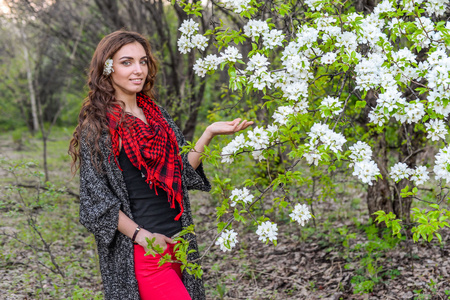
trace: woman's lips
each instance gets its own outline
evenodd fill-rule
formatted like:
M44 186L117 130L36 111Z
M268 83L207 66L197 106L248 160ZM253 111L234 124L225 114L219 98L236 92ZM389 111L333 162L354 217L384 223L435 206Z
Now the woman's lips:
M141 84L143 80L141 79L132 79L130 80L133 84L140 85Z

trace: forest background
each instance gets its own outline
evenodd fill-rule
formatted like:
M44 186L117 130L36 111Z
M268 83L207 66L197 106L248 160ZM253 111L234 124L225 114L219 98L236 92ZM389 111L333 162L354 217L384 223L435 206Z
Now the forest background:
M177 46L181 23L191 18L189 2L98 0L60 1L37 1L5 0L1 2L0 33L0 183L0 250L0 299L102 299L101 281L93 236L78 223L78 175L72 176L67 148L76 123L81 104L87 93L86 84L87 67L97 44L104 35L121 28L137 31L148 37L159 62L159 73L157 85L157 102L169 111L189 141L194 141L210 122L244 116L256 121L257 125L269 124L271 108L267 105L265 91L236 92L228 88L230 72L218 71L205 77L196 76L193 67L198 58L215 51L212 47L182 55ZM213 194L193 193L192 200L201 254L208 299L448 299L450 293L449 230L444 228L439 231L440 239L413 241L411 229L417 222L411 221L410 208L430 209L426 203L409 195L404 202L398 202L400 191L407 185L404 181L390 184L381 179L373 186L363 184L347 173L326 167L317 167L304 161L295 163L291 169L282 167L293 164L285 150L279 149L276 159L256 163L251 159L242 159L239 165L214 163L213 155L206 167L213 186ZM295 178L301 185L287 194L276 190L264 197L268 200L255 209L277 221L279 228L278 245L261 243L255 234L256 224L235 222L234 228L239 230L239 246L226 253L213 244L224 225L217 230L217 218L234 214L225 203L234 185L242 184L251 174L258 178L256 186L262 194L275 175L295 170L302 170L305 179ZM203 14L194 16L202 32L216 28L222 20L231 27L242 28L246 20L245 16L237 16L217 1L192 3L203 6ZM281 208L286 207L289 197L303 199L315 217L303 227L291 222L287 213ZM381 209L394 213L405 221L399 236L375 222L373 213ZM344 7L347 12L371 13L380 1L359 0L340 3L336 1L329 6ZM396 143L399 154L408 139L401 140L402 131L377 132L377 137L390 147ZM303 1L291 1L288 16L302 24L308 7ZM258 17L268 19L275 9L283 8L284 2L267 1L258 6ZM426 160L434 157L439 147L420 147L418 160ZM214 148L218 151L231 140L225 137L214 141ZM432 196L438 189L433 183L420 188ZM253 49L249 43L239 49L247 56ZM449 200L445 196L438 204L448 208ZM349 93L349 99L356 103L359 99ZM446 21L450 14L449 9L441 19ZM239 212L233 218L239 220Z

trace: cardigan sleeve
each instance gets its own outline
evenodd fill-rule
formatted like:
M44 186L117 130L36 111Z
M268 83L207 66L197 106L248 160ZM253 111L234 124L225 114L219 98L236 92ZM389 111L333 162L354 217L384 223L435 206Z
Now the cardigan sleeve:
M188 153L181 154L183 165L182 180L184 185L190 190L198 190L205 191L209 192L211 189L211 185L204 172L203 163L201 163L195 170L191 165L188 160ZM181 131L169 114L164 108L160 107L161 112L173 130L176 136L179 147L187 145L186 141Z
M89 145L82 134L80 145L81 164L80 169L80 223L93 233L98 243L107 246L111 244L117 232L119 211L121 207L121 203L119 199L112 191L104 166L102 164L103 172L98 172L92 163ZM100 143L101 149L105 147L101 138ZM107 159L103 158L104 163Z

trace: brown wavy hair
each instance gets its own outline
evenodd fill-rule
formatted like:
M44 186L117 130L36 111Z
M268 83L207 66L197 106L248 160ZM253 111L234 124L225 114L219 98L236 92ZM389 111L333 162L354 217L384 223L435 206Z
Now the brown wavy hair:
M84 101L78 119L78 124L71 139L68 152L72 159L72 171L74 175L79 168L81 160L80 151L80 141L82 132L86 130L85 137L90 144L91 158L94 166L98 171L102 170L100 164L103 157L100 149L99 142L102 132L106 131L109 132L109 127L107 117L107 113L113 109L113 106L118 104L124 107L124 102L115 99L115 90L113 86L109 75L104 75L103 72L106 60L113 57L124 45L136 42L140 43L143 47L148 58L148 73L143 88L142 93L143 93L154 99L154 91L153 91L157 69L157 63L151 52L151 47L148 41L141 35L135 32L120 30L112 33L104 37L98 45L93 55L90 65L87 84L89 88L89 92L87 97Z

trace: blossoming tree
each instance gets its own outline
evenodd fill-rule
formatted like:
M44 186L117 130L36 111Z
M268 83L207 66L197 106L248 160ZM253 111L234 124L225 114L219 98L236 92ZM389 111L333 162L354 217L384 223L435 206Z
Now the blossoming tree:
M237 165L250 156L259 166L284 159L275 172L267 170L271 174L266 186L261 188L261 178L247 178L240 186L226 188L226 180L216 179L218 191L224 196L216 212L219 220L216 243L224 252L232 249L238 242L238 232L231 228L235 222L254 222L260 241L277 243L278 226L260 209L261 215L255 215L255 208L265 201L289 214L292 220L303 226L312 216L308 205L315 196L305 196L298 190L307 189L314 179L327 177L326 184L331 189L338 184L331 181L347 173L366 187L369 213L392 229L395 235L412 230L415 242L421 237L429 241L434 237L441 241L438 229L449 225L446 220L450 215L447 209L450 175L450 148L447 144L447 118L450 112L450 22L444 20L450 9L446 0L421 0L383 1L367 12L357 12L350 2L310 0L286 2L282 1L226 0L211 3L215 10L232 17L234 23L224 19L217 22L219 13L211 16L212 29L201 33L195 19L206 9L201 1L191 3L181 0L172 3L181 6L192 18L181 24L178 45L181 54L198 50L198 57L193 68L197 76L206 77L219 70L227 70L230 90L241 98L248 94L252 104L265 113L267 118L245 134L238 135L222 149L207 151L204 156L208 160ZM411 208L414 199L429 204L428 209ZM272 190L280 190L280 197L268 200L267 193ZM208 44L214 44L212 53L203 53Z

